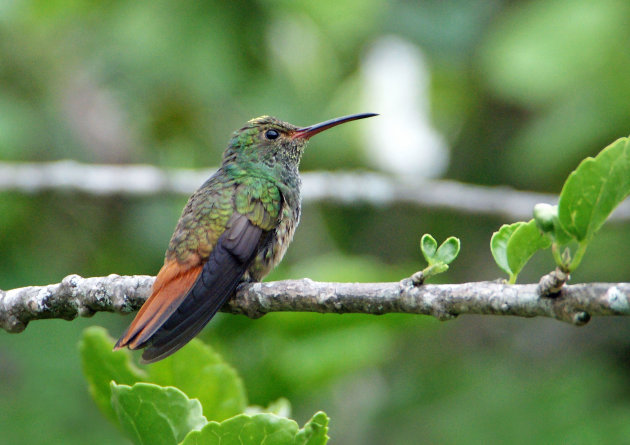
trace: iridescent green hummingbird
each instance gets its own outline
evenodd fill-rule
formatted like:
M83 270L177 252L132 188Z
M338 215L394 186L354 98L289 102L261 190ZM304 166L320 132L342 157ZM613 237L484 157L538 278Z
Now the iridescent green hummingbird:
M142 307L129 327L116 343L115 348L145 349L142 356L144 362L151 363L171 355L195 337L229 298L233 295L238 284L244 281L259 281L279 263L292 239L300 218L301 206L299 164L308 141L313 135L343 123L377 115L372 112L341 117L306 127L298 127L273 117L265 116L250 120L244 127L234 133L224 153L221 167L189 199L178 222L165 255L165 261L155 280L151 295Z

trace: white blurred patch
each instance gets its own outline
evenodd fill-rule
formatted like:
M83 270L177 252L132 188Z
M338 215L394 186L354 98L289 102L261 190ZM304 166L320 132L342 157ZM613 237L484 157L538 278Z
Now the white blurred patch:
M379 117L372 119L366 130L367 141L365 145L372 163L378 168L400 175L429 178L442 176L448 165L449 151L443 138L431 125L429 119L429 84L430 76L422 53L418 47L398 37L388 36L378 40L369 50L363 60L361 69L365 110L380 113Z

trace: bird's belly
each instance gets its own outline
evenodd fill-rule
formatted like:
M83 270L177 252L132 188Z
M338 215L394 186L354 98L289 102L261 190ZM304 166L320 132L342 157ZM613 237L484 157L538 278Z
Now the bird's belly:
M297 226L299 222L299 208L295 211L289 211L290 217L283 217L277 228L271 233L271 239L261 250L257 255L253 263L245 274L244 279L252 279L259 282L265 276L281 261L287 249L293 238Z

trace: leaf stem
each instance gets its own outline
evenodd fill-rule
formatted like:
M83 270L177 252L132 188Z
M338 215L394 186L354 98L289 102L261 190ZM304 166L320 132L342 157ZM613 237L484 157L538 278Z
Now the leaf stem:
M436 262L438 263L431 264L422 271L423 275L425 279L439 274L444 272L448 269L448 265L442 262Z
M566 266L563 261L561 253L559 251L558 244L554 241L552 244L551 248L552 254L557 266L562 268L566 268Z
M573 272L579 265L586 251L588 244L589 243L585 240L579 242L579 245L574 257L570 264L568 266L568 272Z

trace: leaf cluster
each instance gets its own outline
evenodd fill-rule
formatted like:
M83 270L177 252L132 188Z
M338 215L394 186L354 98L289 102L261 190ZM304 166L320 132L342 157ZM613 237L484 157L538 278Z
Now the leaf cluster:
M247 406L247 398L242 381L234 369L209 347L195 338L177 354L141 370L133 364L129 350L112 351L114 341L102 327L92 327L85 330L79 346L83 368L90 392L103 414L118 426L135 444L176 445L234 443L252 445L267 443L283 445L318 445L327 443L328 418L324 412L318 412L300 429L297 423L285 416L291 410L287 400L282 399L265 409Z
M458 256L460 249L460 240L453 236L446 239L439 247L434 237L429 234L424 234L421 239L420 244L421 251L428 265L421 273L422 280L447 271L451 262Z
M509 276L509 282L514 283L522 269L529 260L537 251L550 248L556 265L564 272L571 273L578 267L589 243L615 208L619 204L630 194L630 138L621 138L604 149L595 157L586 158L568 177L562 189L558 205L540 204L535 206L533 214L534 218L528 222L518 222L503 226L493 234L491 241L491 251L496 262Z

